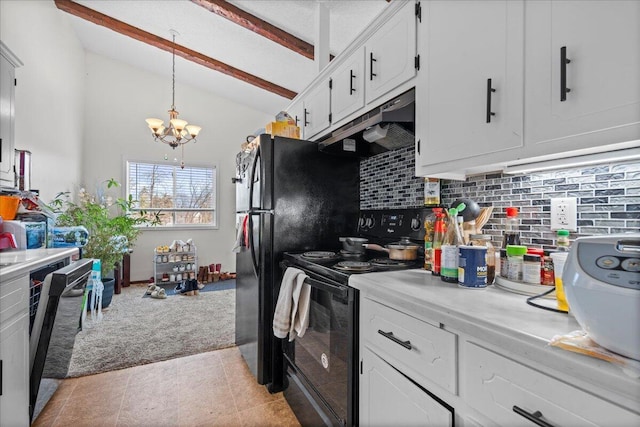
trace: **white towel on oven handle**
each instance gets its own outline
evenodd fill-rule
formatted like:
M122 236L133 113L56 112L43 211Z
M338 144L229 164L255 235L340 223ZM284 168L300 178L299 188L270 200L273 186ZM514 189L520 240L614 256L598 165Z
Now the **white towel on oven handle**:
M301 281L297 282L297 286L294 287L292 299L293 299L293 304L291 326L289 333L289 342L293 341L298 336L303 337L309 324L309 319L310 297L311 286L304 282L306 274Z
M310 286L303 282L308 276L300 269L290 267L285 270L281 284L273 320L273 327L274 335L278 338L284 338L289 334L291 340L295 339L296 321L299 324L298 329L303 335L308 325L308 302L310 290L306 290L302 293L302 289ZM306 307L306 311L302 316L297 315L301 307L299 301L301 293L303 297L303 307Z

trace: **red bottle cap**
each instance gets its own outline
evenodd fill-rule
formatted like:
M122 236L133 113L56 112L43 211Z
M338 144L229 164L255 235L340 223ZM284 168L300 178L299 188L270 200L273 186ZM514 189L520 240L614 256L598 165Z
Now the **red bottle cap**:
M506 213L507 217L514 217L518 215L518 208L516 207L507 207L506 209Z

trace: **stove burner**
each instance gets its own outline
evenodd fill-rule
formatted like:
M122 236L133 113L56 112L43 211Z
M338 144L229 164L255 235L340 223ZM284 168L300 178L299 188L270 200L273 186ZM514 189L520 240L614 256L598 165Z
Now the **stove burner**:
M337 256L335 252L325 251L309 251L311 252L306 252L302 254L303 257L311 259L320 260L324 260L331 259Z
M366 258L366 254L361 252L352 252L344 250L340 250L340 254L343 258L350 259L362 259Z
M335 268L342 271L359 272L369 271L373 269L373 267L370 262L348 261L343 261L336 264Z
M370 263L375 266L384 267L407 267L411 265L412 263L399 260L394 260L387 258L376 258L372 260L371 259Z

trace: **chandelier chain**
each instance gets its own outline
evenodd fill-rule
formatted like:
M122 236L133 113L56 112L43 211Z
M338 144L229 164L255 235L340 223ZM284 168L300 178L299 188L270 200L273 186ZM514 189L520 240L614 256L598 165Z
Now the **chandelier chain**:
M173 34L172 55L172 109L175 109L175 34Z

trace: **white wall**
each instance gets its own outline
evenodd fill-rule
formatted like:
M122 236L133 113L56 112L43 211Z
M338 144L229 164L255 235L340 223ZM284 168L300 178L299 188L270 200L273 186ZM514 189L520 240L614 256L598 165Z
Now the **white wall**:
M15 126L16 149L28 150L32 152L31 188L40 190L40 199L48 203L58 192L70 191L81 178L80 162L83 137L84 105L84 51L69 23L68 17L57 9L53 1L0 1L0 38L18 57L25 64L15 71L18 83L16 87Z
M169 146L153 141L145 121L146 117L157 117L166 121L171 104L171 79L143 71L87 51L86 56L86 80L85 143L83 155L83 181L89 189L108 178L115 178L124 184L125 160L152 161L163 161L165 155L180 160L179 148L173 151ZM154 247L170 243L177 239L185 240L192 238L198 249L199 265L221 263L224 271L235 271L235 256L231 251L235 238L235 189L231 181L235 173L235 157L247 135L266 124L272 117L268 115L180 83L180 58L176 58L176 108L182 118L203 127L197 143L188 143L184 149L186 165L218 165L218 230L152 230L143 232L136 244L132 255L131 280L146 280L153 275L152 255Z

